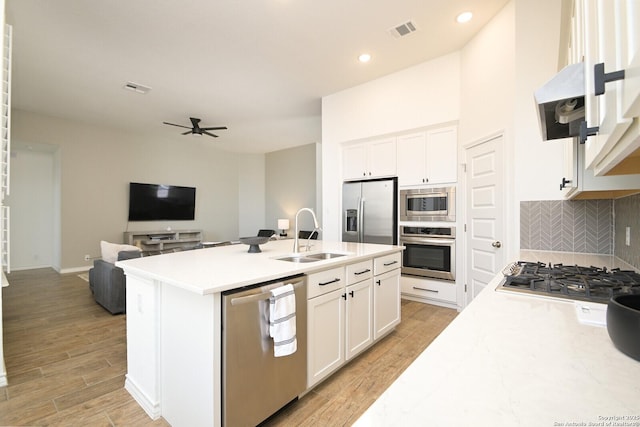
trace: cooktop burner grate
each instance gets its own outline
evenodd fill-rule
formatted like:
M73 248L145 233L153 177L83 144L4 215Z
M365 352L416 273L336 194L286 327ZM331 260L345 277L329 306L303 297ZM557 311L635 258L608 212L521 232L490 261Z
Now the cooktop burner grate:
M505 278L500 287L504 289L549 296L605 303L614 295L623 294L640 294L640 274L629 270L611 269L589 266L583 266L557 264L534 262L519 261L510 265L503 271Z

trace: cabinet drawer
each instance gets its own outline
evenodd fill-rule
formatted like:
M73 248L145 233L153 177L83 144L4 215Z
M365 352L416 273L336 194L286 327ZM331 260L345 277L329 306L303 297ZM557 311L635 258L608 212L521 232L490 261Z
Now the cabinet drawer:
M401 251L393 254L388 255L377 258L375 258L374 263L374 274L378 275L401 267Z
M336 290L345 286L345 270L343 266L311 274L308 277L308 290L307 295L308 299Z
M352 264L346 266L346 274L347 286L364 280L372 277L373 273L373 263L371 259L364 261Z
M422 298L442 301L457 304L457 287L455 282L416 279L416 278L401 276L401 292L404 294Z

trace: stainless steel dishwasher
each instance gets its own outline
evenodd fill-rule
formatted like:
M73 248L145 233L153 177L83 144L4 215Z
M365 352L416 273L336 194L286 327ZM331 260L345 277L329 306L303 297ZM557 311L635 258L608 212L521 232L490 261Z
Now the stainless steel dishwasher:
M306 388L307 367L307 289L305 276L295 276L222 293L222 424L227 427L254 426L260 423L304 392ZM282 357L274 357L273 339L269 336L269 300L271 290L290 283L294 285L296 308L296 323L297 349L295 353Z

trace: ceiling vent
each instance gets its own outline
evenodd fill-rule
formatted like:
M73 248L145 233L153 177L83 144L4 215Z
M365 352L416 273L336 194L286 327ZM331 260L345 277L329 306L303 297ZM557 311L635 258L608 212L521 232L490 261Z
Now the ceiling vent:
M123 87L124 89L136 92L137 93L144 94L148 93L151 89L150 87L142 85L137 83L131 82L127 82Z
M399 38L407 36L417 31L417 28L414 22L410 21L405 22L399 25L395 26L388 30L391 35L395 38Z

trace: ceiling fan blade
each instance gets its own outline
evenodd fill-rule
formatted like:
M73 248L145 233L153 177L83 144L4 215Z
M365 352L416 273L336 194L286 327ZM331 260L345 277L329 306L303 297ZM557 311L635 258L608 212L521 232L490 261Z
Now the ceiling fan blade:
M223 127L213 127L201 128L199 129L206 130L225 130L228 128L225 126L221 126Z
M216 137L217 139L218 135L213 134L204 130L203 131L202 133L210 136L215 137Z
M177 124L170 123L166 122L163 122L163 124L175 126L184 128L191 129L191 127L181 125Z
M185 132L180 135L187 135L193 133L193 130L191 130L186 132Z

